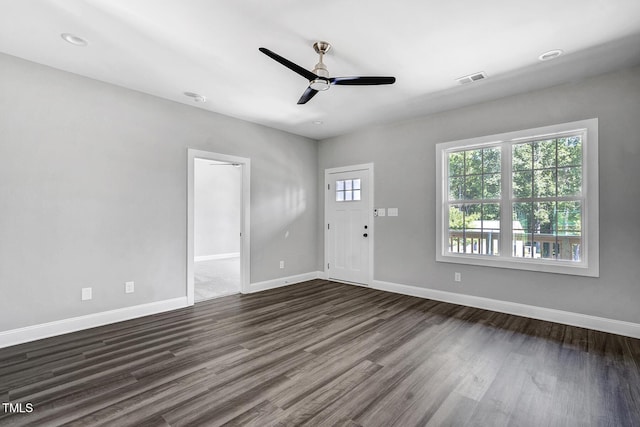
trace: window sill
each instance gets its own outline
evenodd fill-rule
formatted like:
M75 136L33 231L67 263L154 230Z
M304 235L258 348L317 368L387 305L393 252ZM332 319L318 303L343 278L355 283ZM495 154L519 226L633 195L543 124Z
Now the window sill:
M498 258L486 255L457 255L448 254L446 255L438 254L435 261L442 262L470 265L531 271L549 273L593 277L599 277L599 272L597 267L589 267L587 263L583 262L561 261L546 261L512 258Z

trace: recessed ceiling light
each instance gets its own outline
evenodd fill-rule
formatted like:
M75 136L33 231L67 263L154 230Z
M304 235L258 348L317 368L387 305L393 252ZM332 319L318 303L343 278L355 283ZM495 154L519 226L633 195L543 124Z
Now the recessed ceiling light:
M196 93L190 92L184 92L184 95L191 98L196 102L206 102L206 97Z
M322 125L323 123L324 122L320 120L316 120L312 122L312 124L317 125Z
M539 56L539 60L544 61L554 59L563 54L563 50L557 49L553 50L551 50L544 53Z
M75 35L68 33L62 33L61 36L65 41L76 46L85 46L89 43L84 39Z

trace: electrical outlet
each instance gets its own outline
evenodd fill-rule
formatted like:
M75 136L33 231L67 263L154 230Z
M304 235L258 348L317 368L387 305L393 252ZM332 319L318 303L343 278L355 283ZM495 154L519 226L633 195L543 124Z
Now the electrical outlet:
M133 293L135 289L135 285L133 281L128 281L130 282L125 282L125 293Z
M461 282L461 273L459 272L455 272L454 275L454 281L459 282Z
M86 287L88 288L82 288L81 291L81 300L83 301L92 299L92 288L90 287Z
M281 260L279 265L280 269L284 269L285 267L285 262L282 260Z

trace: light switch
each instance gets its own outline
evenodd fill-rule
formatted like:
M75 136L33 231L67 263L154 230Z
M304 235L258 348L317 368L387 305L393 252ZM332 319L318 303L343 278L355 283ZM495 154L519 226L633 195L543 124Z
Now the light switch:
M386 216L386 209L384 208L378 208L377 211L378 215L376 216L382 217Z
M388 208L388 216L398 216L398 208Z

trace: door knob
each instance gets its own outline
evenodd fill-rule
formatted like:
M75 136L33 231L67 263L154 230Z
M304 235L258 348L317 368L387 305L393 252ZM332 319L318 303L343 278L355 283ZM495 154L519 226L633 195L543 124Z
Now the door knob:
M364 232L363 237L367 238L365 237L368 237L368 235L369 234L365 233Z

